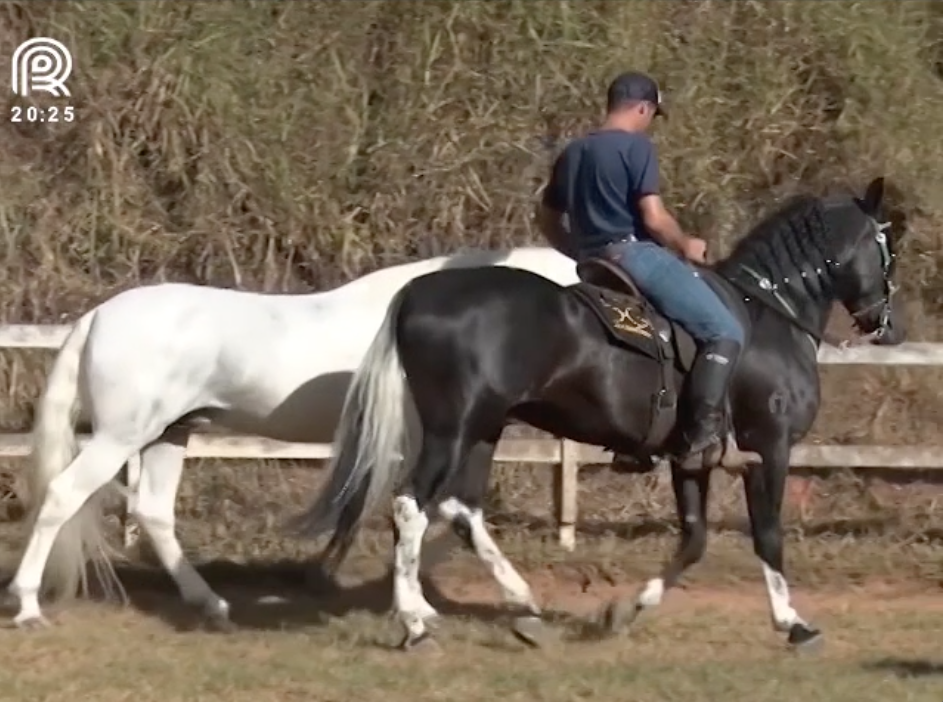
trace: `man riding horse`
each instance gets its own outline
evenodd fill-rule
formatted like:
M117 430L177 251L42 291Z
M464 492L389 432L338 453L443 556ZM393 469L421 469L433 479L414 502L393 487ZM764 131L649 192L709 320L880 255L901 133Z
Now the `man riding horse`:
M684 233L659 196L660 178L656 149L647 133L657 115L666 115L659 87L653 78L634 71L617 76L608 87L606 118L601 127L569 142L556 160L539 208L538 224L552 246L579 261L598 256L615 262L629 274L639 291L660 313L679 324L697 341L698 351L688 383L688 409L682 420L680 461L686 468L712 467L719 462L726 431L726 393L745 339L742 325L689 262L705 264L707 243L702 239ZM568 218L568 228L564 226L563 215Z

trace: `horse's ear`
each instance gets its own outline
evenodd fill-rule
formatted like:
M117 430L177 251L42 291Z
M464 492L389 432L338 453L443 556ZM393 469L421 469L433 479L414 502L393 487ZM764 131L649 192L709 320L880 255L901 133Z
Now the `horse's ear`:
M882 176L874 179L868 186L861 205L868 214L873 216L880 212L885 190L885 178Z

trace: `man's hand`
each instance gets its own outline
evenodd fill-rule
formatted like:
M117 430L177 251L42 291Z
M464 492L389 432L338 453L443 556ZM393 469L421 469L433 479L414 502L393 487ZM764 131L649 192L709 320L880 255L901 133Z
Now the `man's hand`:
M706 264L707 242L700 238L688 236L685 240L683 246L683 254L686 259L695 263L702 264Z
M656 239L676 253L688 260L704 264L706 257L706 242L700 239L688 235L683 232L675 219L666 209L659 195L651 194L640 198L639 203L640 210L646 227Z

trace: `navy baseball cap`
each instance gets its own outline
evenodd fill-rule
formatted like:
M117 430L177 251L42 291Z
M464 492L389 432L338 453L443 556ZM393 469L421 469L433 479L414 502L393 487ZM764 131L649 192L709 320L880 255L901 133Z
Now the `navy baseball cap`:
M641 72L626 72L619 75L610 83L607 93L607 105L610 110L622 103L633 100L650 102L656 106L655 114L667 117L667 113L663 104L661 92L657 82L651 77Z

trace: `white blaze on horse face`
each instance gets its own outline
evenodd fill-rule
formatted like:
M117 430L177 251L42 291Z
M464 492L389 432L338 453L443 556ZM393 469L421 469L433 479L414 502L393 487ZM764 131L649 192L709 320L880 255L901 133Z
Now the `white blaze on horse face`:
M788 632L794 624L805 624L791 604L788 585L786 580L782 574L763 563L763 571L769 599L774 629L781 632Z

